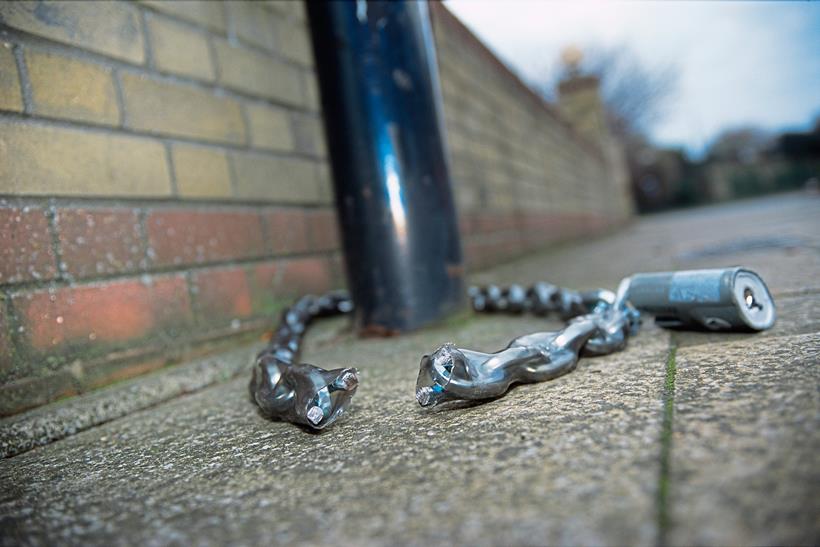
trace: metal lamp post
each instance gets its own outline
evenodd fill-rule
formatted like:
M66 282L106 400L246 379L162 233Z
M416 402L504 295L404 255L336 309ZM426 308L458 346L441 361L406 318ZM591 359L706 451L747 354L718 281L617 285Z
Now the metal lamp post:
M432 31L425 2L402 1L360 2L307 2L334 182L337 210L340 219L349 287L356 305L356 322L363 333L387 334L409 330L434 322L460 306L463 299L463 267L457 222L445 146L440 93Z

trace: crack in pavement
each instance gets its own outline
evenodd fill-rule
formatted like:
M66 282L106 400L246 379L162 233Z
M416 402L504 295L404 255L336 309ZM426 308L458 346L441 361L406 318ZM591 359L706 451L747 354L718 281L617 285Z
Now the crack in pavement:
M668 535L671 525L671 514L669 505L670 475L670 468L674 414L674 405L676 370L676 358L677 346L673 339L671 343L666 363L666 372L663 390L663 414L660 443L659 468L659 475L657 493L657 522L658 532L657 545L666 545Z

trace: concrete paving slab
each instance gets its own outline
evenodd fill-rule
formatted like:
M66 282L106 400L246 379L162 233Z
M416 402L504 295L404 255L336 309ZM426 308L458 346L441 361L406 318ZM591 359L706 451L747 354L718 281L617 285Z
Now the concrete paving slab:
M817 331L817 317L805 295L817 292L820 250L820 200L799 193L645 217L624 230L608 237L572 244L470 276L475 283L520 283L547 280L572 288L615 287L620 278L639 269L643 271L743 264L758 270L767 281L778 302L780 320L768 336ZM117 409L126 408L130 411L156 404L172 396L207 385L211 380L235 375L235 360L221 357L208 360L208 372L199 376L201 381L179 384L173 369L166 369L151 376L153 383L141 378L67 403L63 402L0 421L0 454L8 456L37 445L46 443L122 415ZM711 343L726 339L721 335L706 333L677 333L676 343L680 345ZM749 240L759 243L756 249L716 254L711 251ZM765 246L785 242L786 246ZM327 338L313 335L312 340Z
M671 466L670 501L672 525L669 537L673 545L783 545L816 544L820 538L820 467L818 461L820 440L820 334L807 334L683 348L678 351L676 361L675 411Z
M355 364L362 368L362 385L348 417L320 435L261 417L247 398L246 377L134 414L55 443L0 462L0 516L7 545L25 537L28 543L163 544L260 544L264 543L419 544L652 544L656 539L655 506L661 397L668 337L663 331L645 333L624 353L582 361L577 371L551 382L517 387L507 397L484 404L425 411L414 402L413 389L421 350L432 350L448 339L480 349L496 349L521 332L542 329L545 323L533 318L480 317L449 329L429 330L396 340L348 341L304 356L330 366Z
M256 344L200 359L145 376L136 381L124 382L93 392L86 396L71 398L15 416L0 421L0 458L6 458L55 441L134 412L229 379L246 370L262 345Z
M358 366L363 381L349 416L319 435L261 417L247 398L247 370L241 360L216 355L204 369L184 366L16 418L72 435L0 462L0 544L252 544L278 542L362 544L656 544L818 543L820 507L810 494L818 490L818 319L815 305L820 297L820 200L790 195L643 218L613 236L559 248L472 276L476 282L519 283L547 280L572 288L613 287L631 272L744 264L760 272L776 296L780 319L773 331L756 335L668 333L648 323L624 353L582 361L577 371L551 382L518 387L505 397L485 404L424 411L412 399L420 356L447 341L485 351L496 350L521 333L560 328L560 323L527 317L465 315L411 335L392 339L355 340L342 320L311 330L304 359L327 367ZM667 355L671 344L679 345L674 404L664 405ZM78 419L65 414L53 417L60 408L72 408ZM6 419L0 423L0 437L8 432ZM214 385L234 373L239 378Z
M135 379L114 384L79 397L70 398L23 413L0 420L0 459L13 456L29 450L64 438L101 424L189 393L194 392L246 373L256 354L266 345L260 342L247 344L240 347L162 369ZM323 321L311 328L311 336L304 342L307 350L331 344L342 337L350 340L351 333L345 318L336 318Z

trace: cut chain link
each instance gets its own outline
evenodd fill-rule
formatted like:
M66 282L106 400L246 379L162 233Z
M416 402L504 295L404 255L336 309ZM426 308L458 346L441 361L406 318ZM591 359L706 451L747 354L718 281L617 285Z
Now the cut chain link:
M358 376L355 368L346 368L327 370L312 365L297 363L303 339L309 324L316 318L349 313L353 310L353 303L346 291L336 291L318 297L311 295L304 296L282 312L280 324L269 346L257 355L250 387L251 396L265 414L271 417L303 425L315 429L321 429L333 423L347 408L358 385Z

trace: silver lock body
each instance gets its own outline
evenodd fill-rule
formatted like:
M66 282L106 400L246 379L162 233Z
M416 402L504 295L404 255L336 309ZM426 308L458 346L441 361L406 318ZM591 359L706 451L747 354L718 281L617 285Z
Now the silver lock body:
M658 324L663 327L674 328L695 328L719 331L759 331L768 329L773 325L776 315L775 305L767 286L755 272L739 267L730 268L634 274L630 279L627 299L640 311L654 315Z

